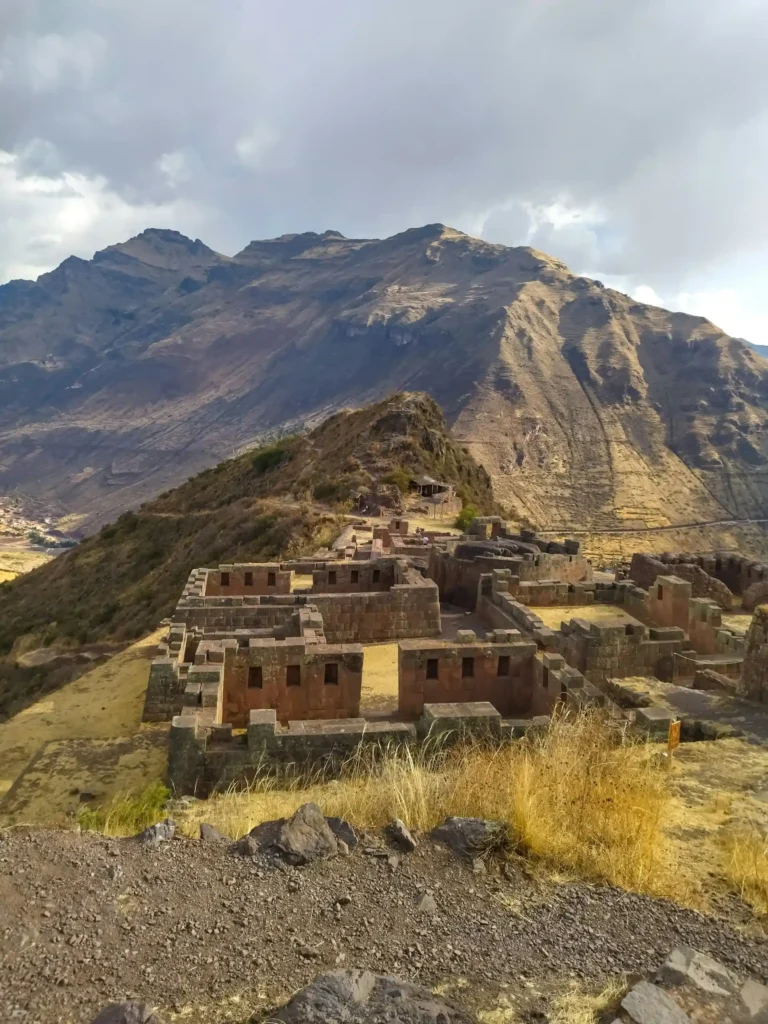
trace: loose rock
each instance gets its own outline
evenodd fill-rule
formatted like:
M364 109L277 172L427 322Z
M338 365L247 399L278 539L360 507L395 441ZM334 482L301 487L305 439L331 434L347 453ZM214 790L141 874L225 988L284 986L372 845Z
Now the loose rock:
M101 1010L90 1024L162 1024L161 1019L153 1013L151 1007L144 1003L134 1002L112 1003Z
M162 843L173 839L175 834L175 823L171 818L167 818L163 821L155 824L149 827L135 837L143 845L150 847L157 847Z
M390 822L385 831L393 843L400 847L405 852L413 852L416 848L417 844L409 830L401 819L397 818Z
M478 853L485 852L493 846L502 846L506 833L503 823L474 818L450 817L429 833L431 838L444 844L460 855L470 857Z
M386 1020L406 1024L472 1024L474 1020L453 1004L433 996L429 990L389 977L358 970L345 970L321 976L294 996L286 1006L270 1015L270 1019L288 1024L316 1024L333 1021L358 1022L365 1024Z
M218 830L213 826L203 822L200 826L200 840L204 842L222 843L230 841Z

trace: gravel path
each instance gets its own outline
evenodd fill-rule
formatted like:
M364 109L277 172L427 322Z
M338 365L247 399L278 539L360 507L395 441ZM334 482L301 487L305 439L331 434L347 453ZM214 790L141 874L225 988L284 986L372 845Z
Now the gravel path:
M247 1022L251 1014L275 1005L323 970L339 966L364 967L430 986L462 978L458 998L471 1008L494 1005L498 996L531 1010L530 1020L542 1020L540 993L569 975L589 981L614 972L644 972L656 968L671 948L683 942L710 953L726 964L765 982L768 975L768 935L750 936L727 922L612 888L570 884L543 888L520 872L478 874L442 847L423 840L415 853L388 859L364 854L365 845L384 846L379 836L365 837L353 855L301 868L275 868L262 859L237 857L226 846L178 839L149 850L135 842L62 832L12 830L0 836L0 1020L28 1023L88 1022L98 1008L115 998L140 997L188 1023Z

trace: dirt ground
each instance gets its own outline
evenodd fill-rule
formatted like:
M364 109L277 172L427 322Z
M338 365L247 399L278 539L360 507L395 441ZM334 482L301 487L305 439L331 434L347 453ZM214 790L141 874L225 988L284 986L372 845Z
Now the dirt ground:
M368 856L364 850L386 849L381 835L364 836L352 855L298 869L278 868L261 858L241 858L224 845L177 839L152 851L135 840L15 829L0 837L0 1018L32 1024L84 1024L102 1004L117 998L136 997L160 1008L166 1020L197 1024L245 1024L253 1013L262 1014L321 972L340 966L365 968L417 982L449 994L490 1021L545 1020L549 995L575 981L598 987L609 977L654 970L673 946L685 943L714 955L730 967L764 981L768 972L768 938L743 931L738 901L723 907L721 917L701 915L666 902L609 888L570 882L556 885L535 880L514 862L503 871L492 861L480 875L447 850L421 837L414 855Z
M139 788L163 774L165 766L165 728L140 725L149 668L161 631L156 632L0 725L0 824L19 821L46 824L67 824L80 803L78 790L89 792L100 798L108 798L117 792Z

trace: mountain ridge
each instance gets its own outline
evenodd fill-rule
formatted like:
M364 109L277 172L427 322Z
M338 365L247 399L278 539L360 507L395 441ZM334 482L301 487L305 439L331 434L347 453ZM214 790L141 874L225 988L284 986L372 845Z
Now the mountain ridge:
M491 244L433 223L383 239L349 239L335 231L297 233L251 242L235 256L225 256L171 229L153 229L98 252L92 261L68 261L27 288L16 282L0 287L0 493L21 489L76 514L88 511L92 527L249 444L315 423L338 408L362 405L397 390L426 390L439 402L454 430L492 475L500 501L542 525L595 528L754 516L765 509L768 495L767 364L740 340L731 338L704 319L651 307L571 272L560 261L535 250Z

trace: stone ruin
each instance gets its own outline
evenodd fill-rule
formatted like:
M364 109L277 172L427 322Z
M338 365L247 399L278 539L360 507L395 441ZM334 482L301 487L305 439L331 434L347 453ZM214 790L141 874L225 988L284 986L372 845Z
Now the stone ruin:
M649 587L644 590L635 580L597 581L577 541L549 542L530 532L511 534L496 516L476 520L464 536L411 531L406 518L373 527L370 538L354 522L321 557L275 563L234 564L192 571L150 672L143 720L170 721L169 779L176 792L206 795L219 786L247 782L266 762L330 765L341 762L362 744L373 748L415 743L437 733L448 739L467 734L513 739L559 706L601 705L617 716L615 679L649 675L688 686L719 689L768 703L768 608L758 610L748 636L722 626L723 590L705 583L704 576L735 590L707 571L719 564L714 556L678 563L656 560L665 567L692 566L687 578L657 572L651 556L636 556L632 565ZM392 714L360 711L366 643L398 641L398 703ZM598 602L625 610L634 620L593 622L565 617L558 630L546 627L536 607L589 605ZM444 636L440 601L463 608L486 627ZM748 588L757 584L754 570L720 558L719 575ZM630 712L631 719L654 732L665 729L674 715L662 709Z

